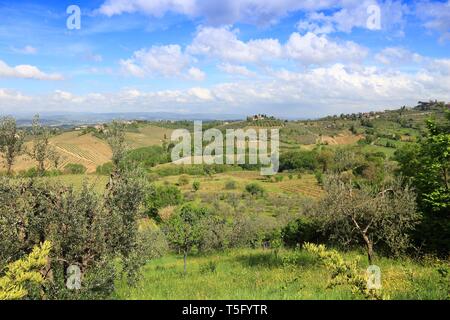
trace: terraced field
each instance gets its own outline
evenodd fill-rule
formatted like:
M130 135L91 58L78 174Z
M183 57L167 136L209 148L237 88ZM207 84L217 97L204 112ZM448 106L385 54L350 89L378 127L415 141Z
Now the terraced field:
M229 172L213 175L212 177L200 176L188 176L189 184L180 187L182 191L186 192L192 190L192 181L199 181L201 186L198 192L201 193L229 192L240 193L244 191L246 185L253 182L259 182L268 192L275 193L280 193L294 195L301 195L314 198L320 198L323 194L323 190L318 184L314 176L305 174L299 178L295 175L290 180L286 174L282 174L284 180L280 182L270 182L264 177L260 175L258 171L238 171L234 172ZM176 184L180 176L169 176L161 179L159 183L164 183L164 181L175 184ZM232 190L224 190L225 183L231 180L235 181L236 188Z
M62 168L69 163L74 163L81 164L86 167L88 173L93 173L98 166L110 161L112 155L111 150L106 141L98 138L91 134L81 134L80 131L65 132L50 139L50 143L61 156L59 168ZM139 128L137 132L126 132L126 142L131 149L147 146L156 145L161 145L164 138L170 139L172 130L151 125L147 125ZM17 158L15 165L13 166L13 170L17 172L29 169L36 166L36 162L31 159L28 156L24 155ZM32 148L32 142L25 143L28 150ZM48 161L46 168L51 170L52 164ZM3 163L0 166L0 170L4 170Z
M92 134L80 135L76 132L68 132L57 136L52 139L51 142L63 158L61 166L62 168L68 163L79 163L85 166L88 172L94 172L97 166L109 161L112 155L110 147L108 146L106 142L92 135Z
M165 138L170 140L171 134L173 130L172 129L164 128L152 125L146 125L139 128L138 132L126 132L126 140L131 148L137 148L150 146L155 145L161 145L164 139Z

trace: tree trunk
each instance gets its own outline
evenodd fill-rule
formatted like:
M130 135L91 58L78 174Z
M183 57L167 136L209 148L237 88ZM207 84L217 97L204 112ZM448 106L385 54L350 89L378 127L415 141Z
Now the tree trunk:
M368 261L369 265L372 265L373 257L373 245L369 238L368 238L366 234L363 233L362 236L366 244L367 249Z
M12 167L12 162L11 164L8 160L7 165L7 175L10 176L12 172L11 173L12 169L11 171Z
M188 273L187 272L187 252L185 249L184 254L184 274Z

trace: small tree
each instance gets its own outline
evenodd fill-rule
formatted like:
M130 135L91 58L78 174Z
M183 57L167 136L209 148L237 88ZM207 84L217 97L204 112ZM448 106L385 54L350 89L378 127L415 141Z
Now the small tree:
M37 161L38 165L38 172L41 176L45 171L45 162L48 158L49 154L50 146L49 144L50 132L48 128L44 127L40 124L39 115L37 115L33 118L32 127L33 145L32 149L29 153L31 158Z
M369 264L372 264L374 253L373 246L381 241L395 254L399 254L409 246L409 238L408 233L417 225L420 215L416 212L415 195L408 186L403 187L398 180L380 190L376 190L372 187L364 185L356 187L350 182L344 183L335 176L330 176L325 182L325 188L327 195L320 201L318 213L321 218L324 230L328 232L333 238L343 243L349 243L355 241L362 240L366 247Z
M192 248L200 243L202 239L204 231L203 224L204 217L207 215L207 210L203 207L201 207L194 203L188 203L181 208L178 214L175 214L171 216L166 225L166 232L169 243L177 250L183 252L184 266L184 272L186 275L187 267L187 257Z
M117 121L113 121L108 127L106 134L106 139L112 151L112 162L115 170L118 170L121 163L124 158L127 148L125 140L125 125L122 123Z
M179 186L183 186L189 184L189 179L187 175L181 175L178 179L178 184Z
M16 157L21 154L23 148L24 136L23 132L18 129L16 123L15 119L11 117L4 117L0 122L0 152L4 159L6 166L8 175L11 175L11 170L14 163Z
M198 181L194 181L192 185L193 191L196 192L200 189L200 182Z
M63 159L62 155L56 151L57 150L53 147L51 148L49 148L49 152L48 157L50 161L52 161L53 165L57 171L58 169L60 164Z

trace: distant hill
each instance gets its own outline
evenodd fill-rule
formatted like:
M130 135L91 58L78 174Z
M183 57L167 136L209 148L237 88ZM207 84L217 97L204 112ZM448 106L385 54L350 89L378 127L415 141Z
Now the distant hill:
M67 126L82 125L111 122L113 120L145 120L149 121L168 120L200 120L204 121L211 120L240 120L246 118L242 115L224 114L193 113L189 114L163 112L159 113L149 112L110 113L63 113L65 112L51 113L39 113L42 124L49 126ZM11 115L17 119L17 123L21 126L30 126L34 114L16 114L12 113Z

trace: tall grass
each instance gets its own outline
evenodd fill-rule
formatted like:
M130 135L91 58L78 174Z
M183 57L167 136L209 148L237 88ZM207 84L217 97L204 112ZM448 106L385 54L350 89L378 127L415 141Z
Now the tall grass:
M118 283L114 298L123 299L283 299L359 299L363 297L352 295L350 288L344 286L328 289L329 272L323 267L308 253L298 250L284 250L276 257L271 250L255 249L237 249L221 253L188 257L188 274L183 276L183 261L181 256L171 255L150 262L143 268L143 277L136 287L129 287L125 281ZM376 261L382 271L383 294L392 299L443 299L447 297L446 289L440 282L440 276L433 263L418 263L408 259L396 260L381 258ZM366 260L362 253L351 252L344 254L345 258L352 259L359 256L361 260L361 272L365 272Z

